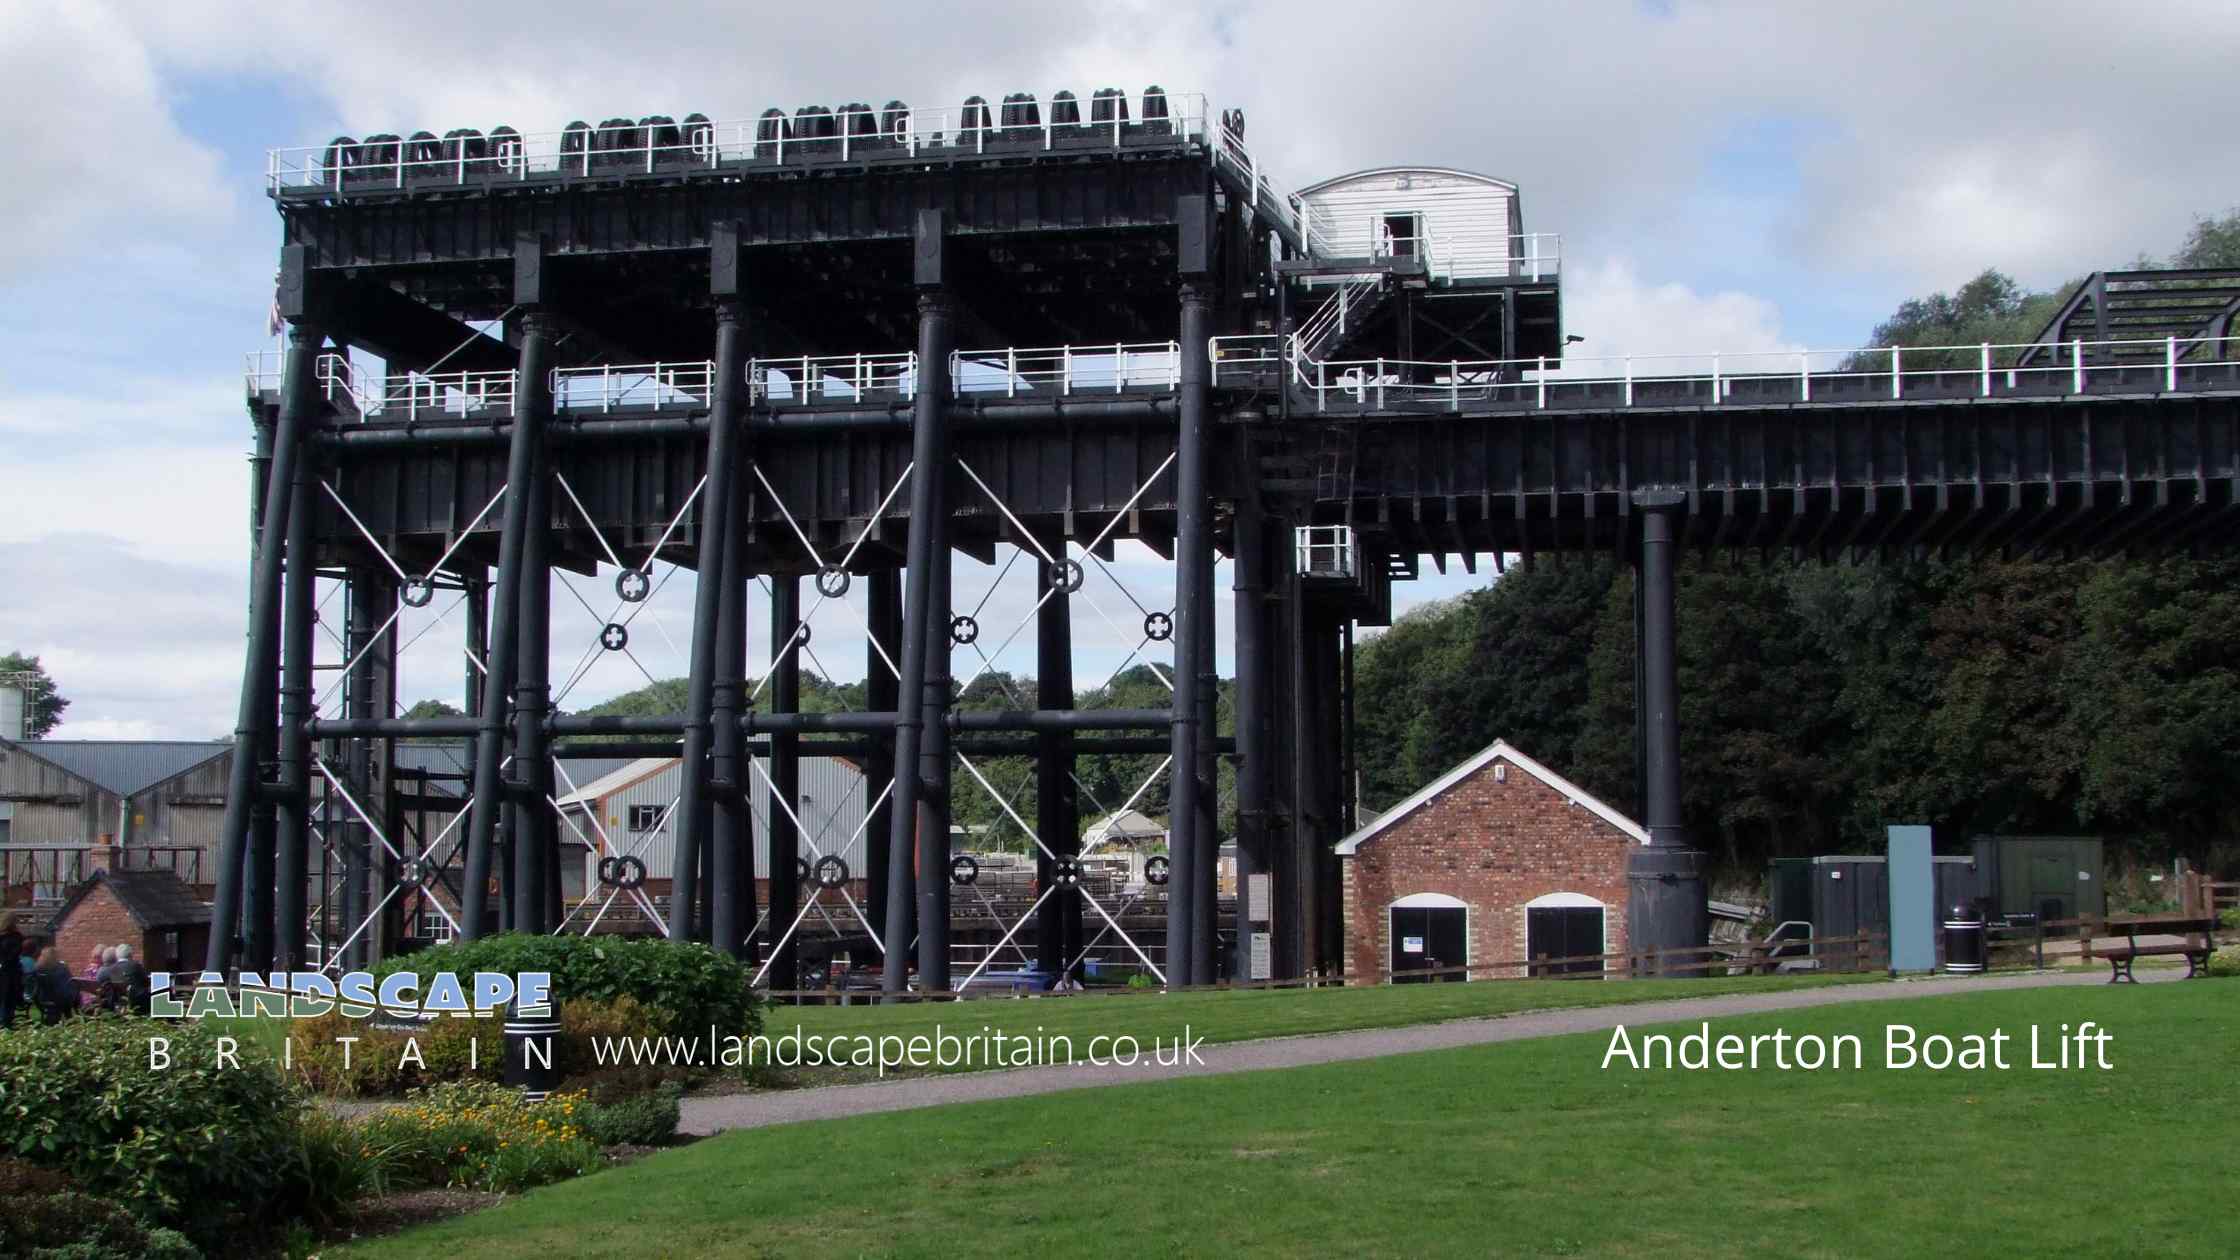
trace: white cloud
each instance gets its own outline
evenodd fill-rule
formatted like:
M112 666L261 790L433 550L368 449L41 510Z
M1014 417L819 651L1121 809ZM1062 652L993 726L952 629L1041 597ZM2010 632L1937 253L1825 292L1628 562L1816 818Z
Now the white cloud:
M212 224L223 214L227 203L215 154L186 137L171 115L155 65L119 7L106 2L0 5L0 106L11 120L7 178L0 181L0 268L11 274L66 258L72 248L92 242L103 232L165 235Z

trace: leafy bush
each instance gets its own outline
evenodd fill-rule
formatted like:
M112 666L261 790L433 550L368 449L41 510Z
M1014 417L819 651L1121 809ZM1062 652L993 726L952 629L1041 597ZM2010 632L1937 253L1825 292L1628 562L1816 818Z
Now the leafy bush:
M2217 977L2233 977L2240 976L2240 944L2224 946L2210 956L2206 970L2207 975Z
M2220 916L2220 923L2224 930L2231 931L2240 931L2240 906L2223 911Z
M701 944L663 939L502 933L474 941L446 944L383 963L380 974L411 970L425 981L437 973L550 972L565 1021L567 1004L632 998L668 1020L657 1032L674 1035L748 1035L761 1031L761 1012L750 987L750 974L737 960Z
M149 1229L119 1202L81 1192L72 1178L61 1172L14 1159L0 1158L0 1247L0 1256L53 1260L82 1256L89 1260L122 1260L152 1252ZM172 1230L162 1232L186 1248L158 1254L193 1257L200 1254Z
M378 1027L365 1020L350 1018L338 1012L292 1023L289 1031L293 1066L310 1088L328 1095L346 1097L393 1095L436 1082L473 1078L499 1079L504 1051L502 1020L440 1016L412 1032ZM420 1061L416 1063L407 1058L408 1043ZM357 1038L346 1046L337 1038Z
M607 1102L586 1101L579 1110L578 1120L586 1136L599 1146L633 1145L642 1146L662 1145L674 1139L681 1117L680 1108L681 1087L668 1082L649 1094Z
M440 1084L416 1092L406 1103L375 1112L350 1126L363 1156L380 1164L390 1189L428 1185L510 1192L588 1172L597 1166L597 1148L587 1139L577 1117L585 1102L580 1094L554 1094L542 1103L529 1103L514 1089L477 1081Z
M1141 973L1130 974L1125 987L1132 989L1149 989L1157 986L1149 975Z
M157 1223L178 1227L203 1247L213 1247L228 1238L236 1213L265 1213L302 1195L296 1101L269 1058L250 1044L238 1046L239 1068L218 1066L220 1029L118 1017L94 1017L0 1034L0 1153L68 1173L92 1197L118 1203ZM151 1039L168 1038L171 1060L167 1069L151 1068Z
M659 1007L625 995L611 999L564 1003L561 1010L561 1032L556 1050L556 1066L564 1073L594 1073L603 1069L594 1045L598 1040L658 1036L678 1026L675 1017ZM632 1092L647 1092L664 1077L657 1071L651 1084Z

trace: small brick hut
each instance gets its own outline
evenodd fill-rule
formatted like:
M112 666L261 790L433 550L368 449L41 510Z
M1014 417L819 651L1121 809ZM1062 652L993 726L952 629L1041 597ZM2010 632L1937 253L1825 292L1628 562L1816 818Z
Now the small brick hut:
M74 974L82 970L99 948L130 943L138 959L151 971L198 971L204 962L211 920L211 907L196 896L193 889L168 869L115 870L114 851L105 835L88 856L94 871L68 894L51 919L46 933Z
M1336 848L1342 865L1347 974L1357 981L1406 977L1408 971L1623 952L1626 948L1627 864L1631 849L1650 841L1645 829L1505 742L1498 741L1348 837ZM1578 962L1536 966L1538 973L1596 973L1601 964ZM1520 975L1516 970L1478 972L1473 978Z

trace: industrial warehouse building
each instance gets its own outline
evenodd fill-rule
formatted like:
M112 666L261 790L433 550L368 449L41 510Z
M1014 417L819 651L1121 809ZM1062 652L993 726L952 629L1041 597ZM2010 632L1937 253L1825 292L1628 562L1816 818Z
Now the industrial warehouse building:
M565 889L570 901L598 883L597 866L603 856L636 856L644 865L649 895L666 896L671 875L676 826L675 807L681 788L681 761L676 757L634 759L578 786L558 799L564 821L560 839L581 857L563 867ZM799 855L812 863L823 855L837 855L846 863L850 883L866 878L864 824L867 806L862 767L843 757L803 756L799 762ZM770 782L759 771L751 775L754 864L758 890L767 888L771 799Z
M1342 864L1347 974L1358 982L1417 971L1624 952L1627 948L1627 861L1632 848L1649 843L1647 830L1507 743L1498 741L1347 837L1336 849ZM1579 961L1546 968L1566 973L1599 973L1600 963ZM1475 978L1519 975L1519 971L1480 971Z
M19 741L0 738L0 902L10 905L54 905L91 873L87 854L107 836L117 841L119 869L164 868L205 894L215 874L204 858L220 833L231 744L202 741Z

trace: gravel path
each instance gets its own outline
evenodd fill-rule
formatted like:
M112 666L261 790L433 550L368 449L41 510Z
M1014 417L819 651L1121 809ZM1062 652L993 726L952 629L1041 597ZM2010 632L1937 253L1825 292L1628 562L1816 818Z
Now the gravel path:
M681 1132L704 1135L728 1130L1199 1075L1230 1073L1372 1058L1413 1052L1604 1030L1614 1027L1725 1017L1842 1004L2001 990L2104 984L2105 975L2085 973L2035 973L2026 975L1922 980L1646 1002L1383 1029L1302 1036L1200 1046L1201 1064L1167 1067L1144 1061L1133 1066L1055 1066L918 1077L873 1083L692 1098L683 1101ZM2154 970L2141 973L2144 982L2172 981L2183 973Z

